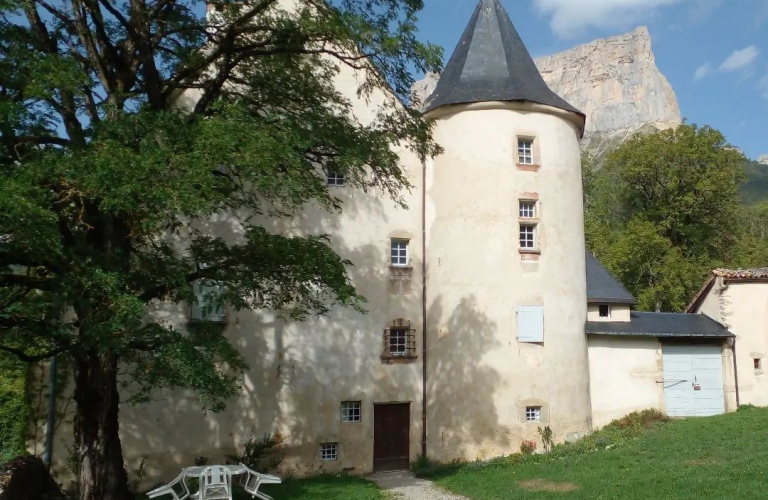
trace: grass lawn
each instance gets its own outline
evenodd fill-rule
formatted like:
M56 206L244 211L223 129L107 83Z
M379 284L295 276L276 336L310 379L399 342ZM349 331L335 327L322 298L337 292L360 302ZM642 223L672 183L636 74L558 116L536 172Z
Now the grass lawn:
M768 409L748 409L717 417L670 421L651 428L609 429L587 438L587 443L558 446L550 456L529 457L518 463L508 458L480 464L469 464L426 471L426 475L443 488L475 500L538 499L644 499L697 499L765 498L768 481Z
M338 476L322 476L310 479L288 480L279 485L265 485L260 490L278 500L386 500L384 494L372 483L363 479L344 475ZM253 497L236 486L234 500L249 500ZM137 500L144 500L146 496L137 496ZM161 500L172 497L166 496L158 498Z

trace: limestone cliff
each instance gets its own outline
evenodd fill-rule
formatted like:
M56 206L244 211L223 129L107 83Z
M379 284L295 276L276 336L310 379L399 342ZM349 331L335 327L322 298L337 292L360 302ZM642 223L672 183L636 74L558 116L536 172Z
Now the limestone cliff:
M665 76L657 68L651 46L651 37L646 27L639 27L631 33L599 40L556 54L535 60L539 70L551 89L587 115L586 133L582 144L584 149L598 157L636 133L672 127L681 123L681 114L675 93ZM434 75L429 75L414 86L414 102L422 102L434 89L437 80Z
M628 34L597 40L570 50L536 60L539 70L551 89L587 115L587 126L583 146L585 150L599 156L641 130L670 128L681 123L681 114L675 93L665 76L657 68L651 46L651 37L646 27L640 27Z
M757 161L761 164L764 165L768 165L768 154L764 154L759 157Z

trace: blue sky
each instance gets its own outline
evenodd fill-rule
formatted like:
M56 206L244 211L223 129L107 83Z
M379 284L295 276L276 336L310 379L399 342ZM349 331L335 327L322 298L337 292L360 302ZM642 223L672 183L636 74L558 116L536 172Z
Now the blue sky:
M733 145L742 148L747 156L754 159L761 154L768 154L768 0L501 0L533 57L551 54L599 38L627 32L640 25L649 26L658 67L668 78L677 95L683 116L690 122L714 127L722 131ZM421 37L444 47L446 60L450 56L476 5L478 0L425 0L425 8L420 15Z

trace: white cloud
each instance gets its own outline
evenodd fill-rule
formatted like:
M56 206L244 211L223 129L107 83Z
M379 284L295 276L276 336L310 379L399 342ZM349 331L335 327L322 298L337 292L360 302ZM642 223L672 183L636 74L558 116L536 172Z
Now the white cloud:
M694 82L699 81L709 74L712 70L712 66L710 62L706 62L697 68L694 74Z
M760 51L756 46L752 45L740 50L734 51L720 66L720 71L729 72L737 71L745 68L752 64L759 55Z
M768 74L767 74L758 82L757 86L757 90L761 92L763 97L768 100Z
M589 28L610 29L623 28L641 23L654 16L661 8L681 3L693 2L710 4L711 0L533 0L534 7L541 13L551 17L550 24L551 28L556 35L565 38L575 37Z

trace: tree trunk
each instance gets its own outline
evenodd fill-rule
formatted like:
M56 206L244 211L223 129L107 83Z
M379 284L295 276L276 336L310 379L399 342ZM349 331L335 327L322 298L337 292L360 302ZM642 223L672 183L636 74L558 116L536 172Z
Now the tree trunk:
M127 474L124 467L121 443L118 431L119 394L117 384L117 356L110 352L101 354L93 352L87 352L77 357L75 364L75 391L74 398L77 406L75 420L75 443L80 465L79 480L79 500L129 500L133 497L129 490Z

